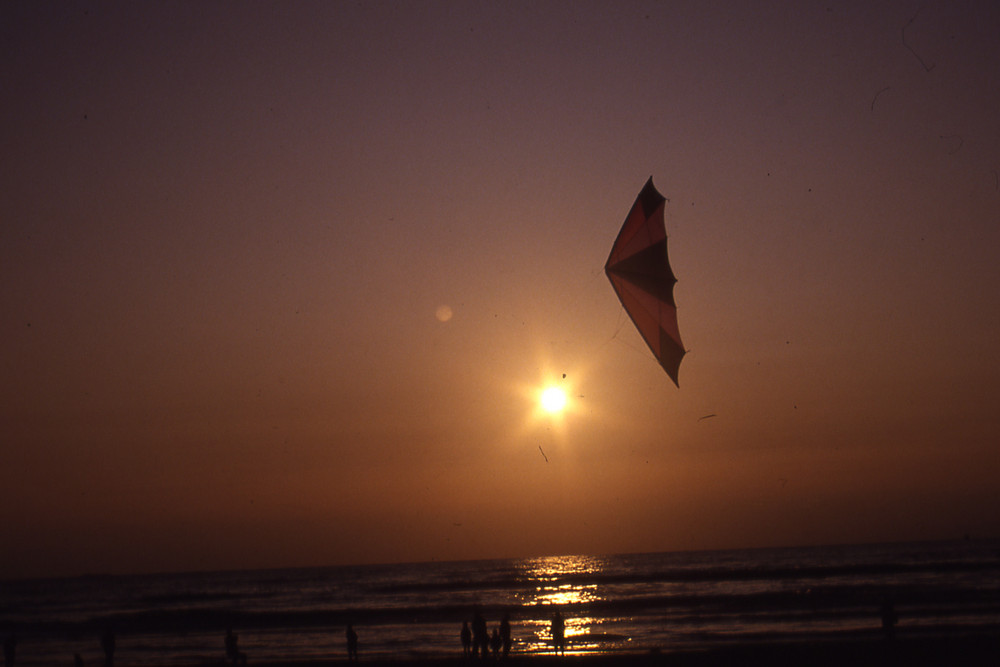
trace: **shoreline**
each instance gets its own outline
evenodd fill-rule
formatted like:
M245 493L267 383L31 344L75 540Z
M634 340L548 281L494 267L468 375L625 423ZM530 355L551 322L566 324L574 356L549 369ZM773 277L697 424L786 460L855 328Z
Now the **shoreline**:
M626 650L557 656L552 653L513 653L507 659L481 658L464 658L458 653L448 656L386 656L367 657L362 650L358 664L373 667L471 667L481 665L520 667L611 667L615 665L634 667L745 667L752 664L767 667L953 667L994 667L1000 659L1000 625L974 633L962 633L934 636L913 636L889 640L879 637L859 637L812 641L750 640L696 648L679 647L665 650ZM181 662L146 660L135 662L129 654L116 654L116 667L225 667L230 665L219 650L218 654ZM344 653L328 657L255 660L251 652L247 664L257 667L331 667L351 664ZM86 656L85 665L103 664L103 658L93 654ZM26 655L16 663L28 666L41 664ZM67 655L68 660L62 664L72 664L72 657Z
M583 667L666 665L673 667L744 667L748 665L764 665L768 667L839 666L883 666L890 665L922 666L953 665L972 667L996 665L1000 657L1000 628L996 632L957 636L904 638L888 641L880 638L811 642L779 642L741 643L702 649L680 649L675 651L617 652L557 656L552 654L514 654L505 659L472 659L459 656L438 658L367 658L362 654L358 663L375 667L425 667L440 665L459 667L465 665L567 665ZM329 667L351 663L344 657L309 660L249 661L255 667ZM201 664L219 666L227 664L220 658Z

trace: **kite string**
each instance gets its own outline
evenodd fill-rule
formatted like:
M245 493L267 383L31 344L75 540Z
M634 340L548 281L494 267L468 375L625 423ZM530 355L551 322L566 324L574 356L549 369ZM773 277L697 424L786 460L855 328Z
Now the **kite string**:
M618 337L622 331L631 321L623 305L620 300L616 298L618 305L618 315L614 330L611 335L598 345L595 350L601 350L614 341L616 341L625 347L646 358L655 360L655 357L645 344L639 345L635 345L631 343L625 338ZM590 284L599 280L604 283L605 276L603 270L596 270L591 273Z
M629 319L620 300L616 300L619 306L617 320L614 330L611 335L600 344L596 349L601 349L612 341L616 339L623 328L628 323ZM607 287L604 271L594 270L591 274L591 278L588 284L592 284L597 281L605 282L605 287Z
M613 332L598 348L602 348L615 341L643 357L655 359L651 352L646 345L637 346L631 343L624 338L620 338L619 335L623 329L628 325L630 319L622 304L619 301L619 307L617 320L615 328Z

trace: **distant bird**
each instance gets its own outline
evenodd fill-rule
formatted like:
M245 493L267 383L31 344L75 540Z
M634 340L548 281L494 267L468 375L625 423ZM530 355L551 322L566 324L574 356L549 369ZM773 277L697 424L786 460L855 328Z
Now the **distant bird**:
M714 413L706 415L705 415L699 418L697 421L700 421L711 418L718 416Z
M544 459L547 464L549 461L547 457L542 449L540 445L539 444L538 448Z

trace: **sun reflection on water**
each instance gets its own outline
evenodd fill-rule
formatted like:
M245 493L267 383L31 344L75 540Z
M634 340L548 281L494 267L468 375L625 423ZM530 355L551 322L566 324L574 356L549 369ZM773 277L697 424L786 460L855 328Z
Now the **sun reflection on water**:
M590 579L587 575L600 575L604 570L601 558L586 556L560 556L526 559L520 563L521 574L529 585L530 591L521 595L524 607L536 607L540 612L531 619L524 619L523 628L528 631L527 652L553 651L551 623L557 610L565 619L566 652L578 654L602 651L626 646L630 638L605 631L603 626L612 619L591 617L588 613L588 604L603 602L606 598L600 593L600 584Z
M599 585L586 581L586 574L600 574L603 570L600 559L587 556L559 556L528 559L521 562L522 575L527 581L534 583L533 593L527 595L523 603L530 606L547 605L572 605L602 600L597 591Z

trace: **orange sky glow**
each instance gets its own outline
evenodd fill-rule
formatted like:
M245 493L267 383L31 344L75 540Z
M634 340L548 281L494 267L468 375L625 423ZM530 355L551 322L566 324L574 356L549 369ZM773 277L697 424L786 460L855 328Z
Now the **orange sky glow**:
M250 568L1000 536L1000 261L1000 9L993 3L584 2L8 3L0 9L2 153L0 252L0 577ZM687 350L675 388L628 320L602 270L612 242L639 189L650 175L664 197L680 329ZM538 392L553 384L567 393L565 410L542 411Z

